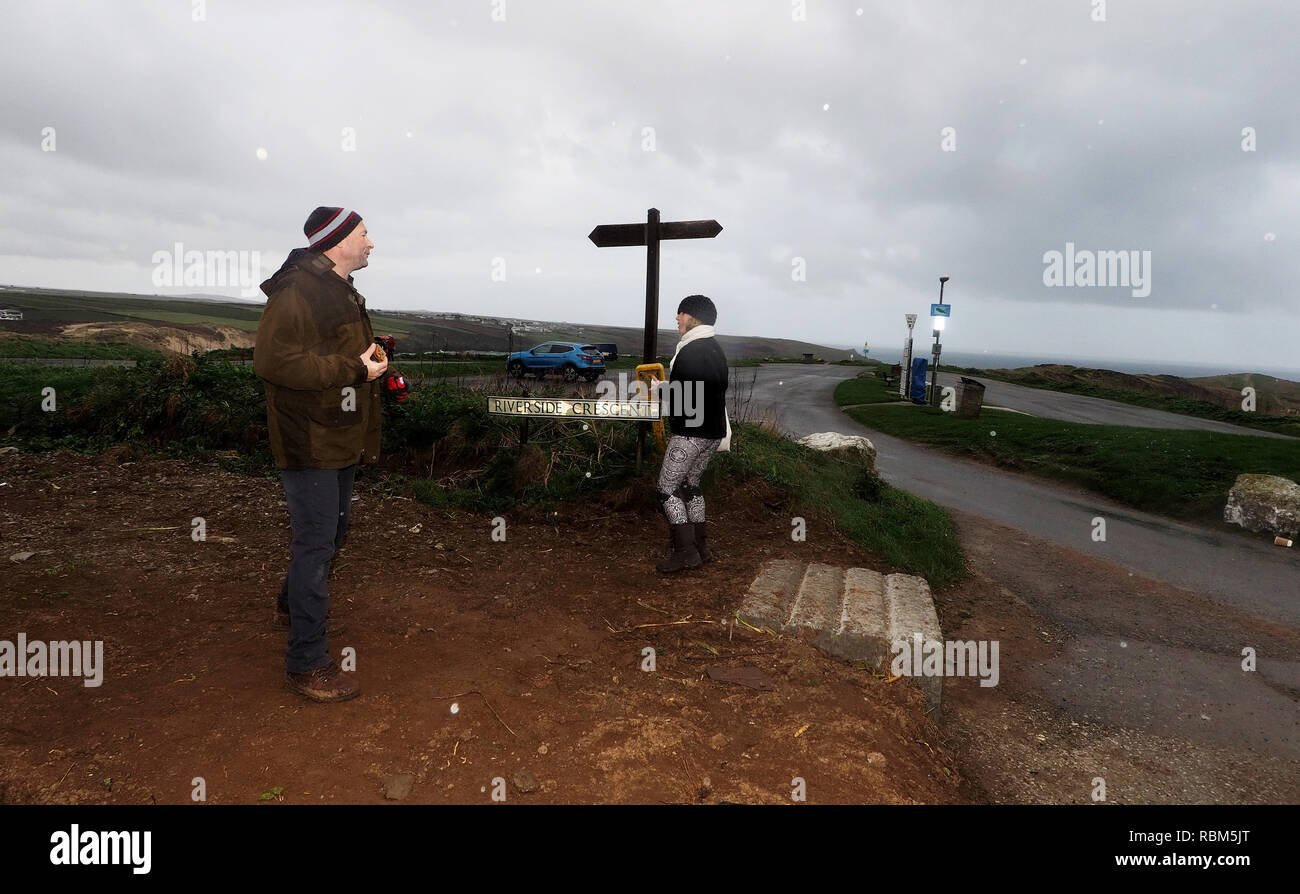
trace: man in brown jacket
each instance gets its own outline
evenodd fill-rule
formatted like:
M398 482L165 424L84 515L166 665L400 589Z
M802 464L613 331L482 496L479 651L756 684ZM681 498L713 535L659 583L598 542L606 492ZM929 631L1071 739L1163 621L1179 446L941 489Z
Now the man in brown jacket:
M346 208L319 207L309 217L304 227L310 245L292 251L279 271L261 285L268 298L256 335L253 368L265 382L269 438L276 464L280 468L292 524L291 562L277 605L277 626L289 627L286 673L290 688L316 701L340 701L357 696L360 690L330 656L325 630L329 606L328 579L333 557L345 539L350 518L351 493L357 464L378 460L382 409L379 381L387 369L387 359L379 360L363 296L354 288L351 273L366 266L373 246L360 215Z

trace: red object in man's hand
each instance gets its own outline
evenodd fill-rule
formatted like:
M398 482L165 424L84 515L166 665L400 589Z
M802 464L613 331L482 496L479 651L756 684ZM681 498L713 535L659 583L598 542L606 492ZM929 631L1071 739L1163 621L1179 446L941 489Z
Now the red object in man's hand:
M395 360L395 338L389 334L384 336L376 336L374 340L383 350L390 361Z
M383 381L383 390L386 397L399 403L406 399L409 395L410 389L408 384L404 377L399 373L392 373Z

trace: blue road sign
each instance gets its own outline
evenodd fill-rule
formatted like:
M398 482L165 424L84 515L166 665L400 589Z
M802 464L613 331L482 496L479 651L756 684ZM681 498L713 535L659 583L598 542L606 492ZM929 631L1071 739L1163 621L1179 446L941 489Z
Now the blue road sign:
M951 305L947 304L931 304L930 317L950 317Z

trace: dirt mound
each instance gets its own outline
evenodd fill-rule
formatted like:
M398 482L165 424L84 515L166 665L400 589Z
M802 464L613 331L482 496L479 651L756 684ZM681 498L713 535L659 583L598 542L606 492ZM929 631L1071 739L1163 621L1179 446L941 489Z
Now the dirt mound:
M1228 375L1191 379L1193 383L1239 396L1244 388L1248 386L1255 389L1257 396L1257 407L1258 411L1284 415L1300 415L1300 383L1259 373L1239 373Z
M732 617L758 567L767 557L794 557L875 567L880 564L813 517L806 544L791 541L789 514L769 509L770 494L753 484L714 502L711 542L717 558L707 566L669 579L653 570L667 530L654 514L569 505L508 511L508 539L494 538L488 515L438 511L400 495L368 468L358 480L350 536L333 567L332 608L344 629L330 639L334 654L353 647L362 697L344 705L312 705L289 693L282 678L286 632L271 628L274 599L286 569L290 533L282 489L274 477L246 477L203 463L59 453L0 457L0 536L8 554L31 552L25 560L7 561L0 628L39 640L103 641L102 688L72 678L26 677L0 689L0 803L190 803L193 777L205 776L209 803L252 803L269 796L293 803L382 803L385 781L400 773L414 777L409 803L489 803L496 778L508 780L508 801L527 803L792 803L796 790L811 803L961 803L969 800L964 781L917 688L829 658L796 637L771 635L735 624ZM761 692L709 678L709 667L757 667L773 686ZM526 769L539 785L535 792L515 786ZM204 541L191 535L195 515L206 520Z
M160 325L153 323L87 322L68 324L62 327L61 334L66 340L125 343L177 354L188 354L196 350L202 352L227 348L245 348L253 346L256 334L230 326L187 324Z

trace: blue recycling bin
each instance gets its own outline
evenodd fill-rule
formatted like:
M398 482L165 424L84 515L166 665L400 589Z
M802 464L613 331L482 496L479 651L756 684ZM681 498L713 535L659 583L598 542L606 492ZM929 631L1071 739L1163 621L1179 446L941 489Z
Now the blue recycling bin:
M911 380L911 400L914 404L925 405L926 385L928 359L923 357L913 358Z

